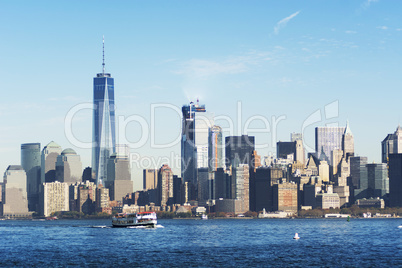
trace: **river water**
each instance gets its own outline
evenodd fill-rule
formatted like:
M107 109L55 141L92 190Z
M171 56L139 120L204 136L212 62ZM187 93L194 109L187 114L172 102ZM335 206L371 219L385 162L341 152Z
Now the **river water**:
M223 220L158 220L158 228L153 229L111 228L111 220L67 220L45 221L12 220L0 221L0 266L71 267L120 267L125 266L140 267L305 267L309 266L324 267L402 267L402 228L397 227L402 224L402 219L351 219L350 223L343 219L225 219ZM292 239L296 232L301 236L299 240Z

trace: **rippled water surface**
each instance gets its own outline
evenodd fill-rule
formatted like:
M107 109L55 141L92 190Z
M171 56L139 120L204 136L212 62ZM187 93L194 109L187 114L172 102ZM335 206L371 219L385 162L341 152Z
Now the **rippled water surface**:
M68 266L107 267L131 266L152 267L264 267L270 266L279 267L304 267L308 266L331 267L402 267L402 229L397 227L402 224L402 219L353 219L349 222L343 219L287 219L267 220L229 219L227 220L159 220L160 228L148 229L111 228L110 220L68 220L46 221L0 221L0 266L64 267ZM293 240L294 233L299 232L300 240Z

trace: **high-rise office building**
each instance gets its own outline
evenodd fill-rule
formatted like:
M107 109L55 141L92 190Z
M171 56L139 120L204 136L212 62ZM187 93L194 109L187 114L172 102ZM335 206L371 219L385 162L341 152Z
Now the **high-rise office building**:
M41 160L40 143L26 143L21 145L21 165L26 172L27 180L27 186L28 203L29 211L35 211L39 212L39 187L41 183L41 175L40 171L41 167Z
M71 148L67 148L61 152L61 154L57 157L56 166L56 180L60 182L64 182L70 184L82 181L82 163L79 155Z
M62 149L58 144L53 141L52 141L44 147L42 151L41 158L41 183L48 182L54 182L56 179L56 165L57 157L61 154L62 150Z
M223 162L223 155L222 134L222 128L219 126L214 125L210 128L208 140L208 162L209 172L215 171L219 168L223 167L224 163Z
M352 167L351 169L352 185L356 179L356 175L353 173L357 173L359 176L359 182L355 182L359 184L359 188L354 189L354 200L365 198L384 198L389 191L390 186L389 184L387 164L383 163L379 163L365 164L363 167L361 162L359 167L357 167L357 163L355 163L355 156L351 160L351 164L356 165L353 169L357 169L352 173Z
M226 199L230 198L230 180L229 173L225 172L224 168L218 168L214 173L213 171L214 177L214 188L215 190L214 195L212 199Z
M240 164L246 164L250 166L251 162L252 154L255 149L255 140L254 136L243 135L241 136L230 136L225 138L225 155L226 159L225 160L227 167L231 166L236 166ZM253 166L249 168L254 168Z
M198 204L201 205L205 205L209 198L210 200L211 193L213 189L211 187L211 183L210 179L214 176L210 176L210 174L208 170L208 168L199 168L198 171Z
M130 165L129 156L127 153L129 149L124 150L120 150L120 154L114 153L110 156L108 160L107 171L107 180L104 182L106 187L110 189L110 196L111 200L123 201L121 200L127 194L133 192L133 182L131 179L131 169ZM117 146L121 148L125 146L119 145ZM129 146L125 145L127 148Z
M393 136L393 153L396 154L402 153L402 126L401 128L399 124Z
M242 206L242 210L245 211L249 211L249 202L250 204L249 195L249 165L247 164L240 164L236 167L232 167L231 188L232 198L230 199L234 199L241 200Z
M52 212L61 211L69 211L69 187L67 183L55 182L49 182L41 184L40 195L40 201L41 215L46 216L46 217L50 216Z
M297 139L293 142L295 142L295 154L294 161L298 162L304 165L305 161L305 152L303 144L303 141L301 139Z
M328 158L332 155L332 151L336 149L342 149L342 143L343 135L345 131L345 127L315 127L315 150L319 159L323 151ZM329 158L329 164L333 166L333 160Z
M382 163L388 163L388 155L391 153L393 153L393 146L394 134L388 134L386 138L381 142L382 156L381 154L382 159Z
M158 205L163 206L169 205L173 204L173 192L174 194L173 185L173 173L171 169L168 165L164 164L158 171Z
M389 157L389 205L392 207L402 207L402 154L390 154Z
M380 198L384 198L387 193L389 193L389 186L388 171L387 164L383 163L370 163L372 164L367 164L368 176L368 198L374 198L378 197Z
M27 189L27 177L25 172L21 165L10 165L7 169L4 174L3 181L1 189L1 193L2 199L0 205L0 211L1 216L8 217L25 217L29 216L28 210Z
M182 127L181 152L181 174L183 181L183 183L188 182L190 200L194 200L197 198L196 189L198 182L197 174L198 168L208 168L208 144L209 130L213 125L213 114L206 111L205 105L200 105L198 99L196 104L191 103L182 107L182 112L183 116Z
M104 212L110 214L112 213L112 210L109 204L110 200L109 193L109 189L104 187L103 186L103 185L99 185L96 189L96 211L99 212Z
M367 157L356 156L350 158L350 169L351 185L348 186L353 186L353 189L360 189L361 179L362 178L366 176L367 176L367 172L366 168L367 162Z
M283 211L292 212L296 213L298 209L298 189L297 184L293 183L294 182L290 183L285 182L278 184L274 184L272 189L273 203L273 210L276 211Z
M353 156L354 154L354 138L349 126L349 122L348 121L342 138L342 144L343 156L349 159L349 157Z
M276 149L277 154L277 158L287 159L288 155L293 155L293 160L295 157L295 142L284 142L280 141L278 142L277 143L277 151Z
M388 134L386 138L381 142L382 154L382 163L387 163L389 154L398 154L402 153L402 128L398 125L397 129L396 130L393 134Z
M114 79L112 78L110 73L105 73L105 67L104 56L102 66L103 66L102 73L98 73L94 79L93 90L93 102L94 106L93 111L93 134L92 139L93 143L92 154L92 171L94 172L97 185L101 183L107 179L107 162L111 154L115 153L116 136L115 129L115 111L114 88Z
M158 178L158 173L157 169L144 169L143 172L143 189L145 190L149 190L157 188Z

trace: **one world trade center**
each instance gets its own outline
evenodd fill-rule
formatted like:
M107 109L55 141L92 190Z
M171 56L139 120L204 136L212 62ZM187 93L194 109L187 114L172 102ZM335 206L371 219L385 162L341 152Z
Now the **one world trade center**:
M112 78L110 73L105 73L104 48L104 41L103 44L103 54L102 73L98 73L94 78L93 91L93 113L92 158L92 171L95 176L97 185L102 184L107 178L107 163L109 158L112 153L115 153L116 136L115 131L115 112L114 89L114 79Z

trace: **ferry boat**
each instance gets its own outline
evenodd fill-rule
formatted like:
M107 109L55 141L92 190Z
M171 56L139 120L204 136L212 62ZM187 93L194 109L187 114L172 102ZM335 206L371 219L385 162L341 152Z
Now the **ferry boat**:
M128 214L126 213L120 213L113 217L112 219L112 223L113 227L136 227L140 226L149 227L155 227L157 224L157 217L155 212L140 212L135 214L133 213Z

